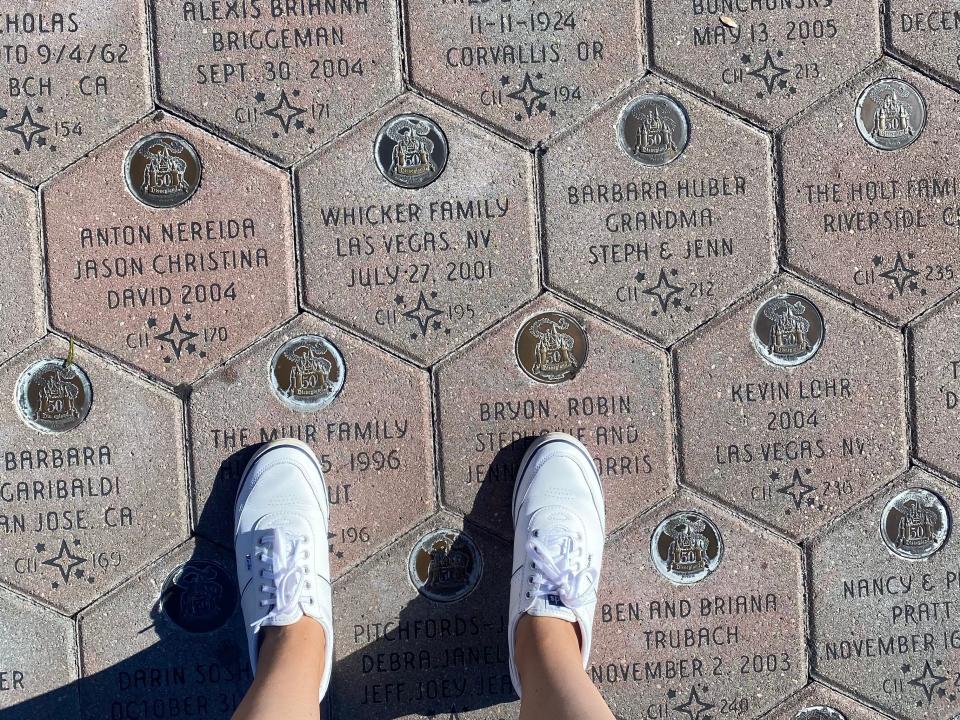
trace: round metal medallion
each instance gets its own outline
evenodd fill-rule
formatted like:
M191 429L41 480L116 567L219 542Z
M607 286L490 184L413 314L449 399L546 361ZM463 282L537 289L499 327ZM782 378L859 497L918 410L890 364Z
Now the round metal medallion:
M618 119L618 140L623 151L642 164L650 166L662 166L671 163L682 154L689 140L689 126L685 110L676 100L664 94L648 94L639 96L623 108Z
M909 488L899 493L888 502L883 511L880 524L880 533L887 547L896 554L907 559L921 559L929 557L942 548L949 534L950 528L950 515L945 502L935 493L923 488Z
M80 425L88 415L92 402L92 386L86 373L75 363L67 364L65 360L48 358L33 363L20 375L16 390L16 403L22 419L31 427L44 433L58 433L70 431Z
M759 309L754 317L752 339L757 352L770 363L781 366L794 366L802 364L813 357L821 347L825 334L824 320L817 306L807 298L793 294L783 294L767 300Z
M345 364L339 350L324 337L317 335L305 335L289 339L278 349L271 361L271 381L274 391L281 400L298 411L309 412L318 410L330 404L341 391L345 376Z
M383 125L376 138L374 152L378 168L388 181L402 188L413 189L423 188L435 181L442 173L446 165L448 154L447 140L441 128L431 119L418 114L402 114L393 118Z
M708 517L697 511L683 511L668 516L656 528L651 538L651 554L654 565L661 574L675 584L693 584L704 579L718 568L723 554L723 542L719 529Z
M440 529L429 533L416 542L410 554L408 562L409 576L414 586L424 597L438 602L449 603L462 599L475 589L481 577L483 569L483 559L478 547L466 532L449 529Z
M924 129L926 122L926 105L918 90L909 83L896 78L883 78L872 83L862 92L857 102L855 115L857 126L862 136L867 143L880 150L897 150L912 144Z
M528 376L542 383L553 384L573 379L580 371L586 362L588 351L588 340L584 328L572 317L562 312L543 312L525 322L516 336L515 351L519 365Z
M190 633L205 633L214 631L224 626L234 613L238 602L238 593L235 581L219 563L206 560L190 560L173 571L163 584L160 599L160 609L177 626Z
M821 706L812 706L800 710L796 715L794 720L847 720L846 716L839 711L831 707Z
M125 180L130 193L143 204L156 208L172 208L183 204L193 196L200 184L202 168L198 154L192 144L184 138L170 133L154 133L143 138L133 145L127 155L124 167Z

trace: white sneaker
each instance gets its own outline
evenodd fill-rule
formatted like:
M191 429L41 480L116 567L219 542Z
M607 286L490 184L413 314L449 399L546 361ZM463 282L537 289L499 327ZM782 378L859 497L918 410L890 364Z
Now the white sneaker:
M319 463L309 446L296 440L288 439L270 443L259 450L248 463L241 478L235 505L235 548L242 609L246 624L251 667L255 675L260 644L258 634L261 627L291 625L307 615L323 625L326 635L324 674L320 689L321 701L329 684L332 667L333 640L328 538L329 505L326 486Z
M583 665L586 670L589 657L605 533L605 513L602 486L590 454L582 444L571 436L561 433L550 433L534 441L521 460L513 498L513 516L515 531L508 632L511 677L515 691L521 695L521 686L515 662L515 634L517 625L523 614L560 618L579 625Z

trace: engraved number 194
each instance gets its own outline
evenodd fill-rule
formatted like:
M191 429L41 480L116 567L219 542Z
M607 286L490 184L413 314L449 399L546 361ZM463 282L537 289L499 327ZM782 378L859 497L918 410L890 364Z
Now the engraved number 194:
M553 96L557 102L568 102L582 99L582 92L579 85L574 86L558 85L554 88Z

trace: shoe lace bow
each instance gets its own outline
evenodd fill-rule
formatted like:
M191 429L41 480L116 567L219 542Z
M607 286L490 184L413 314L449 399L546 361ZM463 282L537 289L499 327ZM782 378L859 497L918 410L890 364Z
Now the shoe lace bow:
M260 600L260 607L272 607L268 613L250 624L255 634L262 626L273 624L277 618L288 618L300 612L304 603L313 604L307 567L301 563L309 558L308 537L295 536L280 530L274 530L258 541L258 558L266 567L260 570L261 585L260 592L271 595Z
M533 588L531 596L542 597L557 595L567 608L579 608L593 601L600 573L583 560L582 535L578 534L561 536L549 545L538 540L538 534L535 530L527 545L530 557L537 558L531 562L534 573L530 578Z

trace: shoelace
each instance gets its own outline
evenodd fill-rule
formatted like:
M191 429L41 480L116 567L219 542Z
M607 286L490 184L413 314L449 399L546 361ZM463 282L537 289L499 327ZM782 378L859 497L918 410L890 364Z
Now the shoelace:
M528 553L538 559L530 564L536 572L530 579L534 586L528 597L544 597L548 595L558 595L567 608L577 608L592 602L599 575L596 569L588 566L583 567L583 549L581 544L576 541L582 537L564 536L559 538L557 553L553 552L537 539L539 533L535 530L527 545Z
M255 634L262 626L279 617L290 616L298 611L304 602L312 605L314 601L310 593L311 586L308 577L308 568L300 563L309 558L308 539L304 537L292 536L280 530L276 530L261 538L258 544L258 558L265 564L270 563L270 569L263 568L259 574L264 581L259 588L262 593L270 593L273 597L260 600L260 607L273 606L269 612L250 624Z

